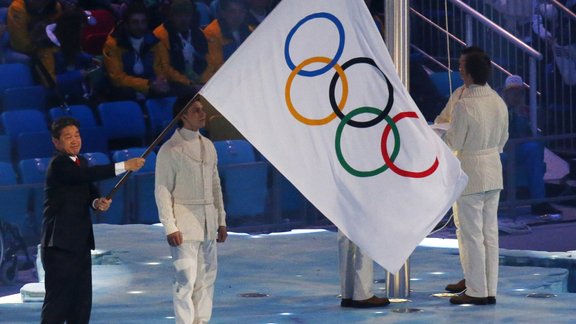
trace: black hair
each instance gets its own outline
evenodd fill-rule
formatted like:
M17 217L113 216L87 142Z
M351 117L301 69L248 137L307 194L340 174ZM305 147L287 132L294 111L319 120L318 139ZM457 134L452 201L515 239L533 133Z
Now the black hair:
M491 61L489 57L486 53L482 52L475 52L466 54L465 63L465 67L466 71L472 78L474 84L484 85L486 84L491 73Z
M66 127L71 126L75 126L76 128L80 128L80 123L74 118L67 116L58 119L53 122L51 126L51 136L56 139L60 139L61 131Z
M138 1L134 1L136 2L133 2L127 7L122 16L122 21L126 24L131 17L131 16L137 14L142 14L146 16L146 18L149 18L149 14L147 9L143 2Z
M195 94L191 93L189 93L177 97L176 101L174 102L173 107L172 114L173 112L173 118L175 118L180 114L182 110L188 107L188 103L192 104L192 103L200 100L200 97ZM180 119L178 122L178 127L182 127L183 125L182 121Z

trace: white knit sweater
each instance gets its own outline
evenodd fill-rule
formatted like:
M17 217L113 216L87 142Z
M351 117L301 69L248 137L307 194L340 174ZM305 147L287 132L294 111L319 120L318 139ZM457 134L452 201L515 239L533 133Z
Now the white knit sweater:
M502 169L500 155L508 138L508 114L506 105L499 95L487 84L483 86L472 85L465 89L454 107L450 121L450 127L445 134L444 139L448 146L454 150L461 163L462 170L470 177L463 195L478 193L503 188Z

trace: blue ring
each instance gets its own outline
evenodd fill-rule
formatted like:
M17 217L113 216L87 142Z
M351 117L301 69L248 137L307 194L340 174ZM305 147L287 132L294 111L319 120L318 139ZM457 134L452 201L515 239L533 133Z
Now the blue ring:
M303 70L299 71L298 75L309 77L320 75L332 69L339 59L343 52L345 40L345 35L343 26L339 20L333 15L325 12L321 12L312 14L302 19L292 28L287 37L285 43L285 48L284 52L286 61L290 69L293 70L297 67L291 60L289 50L290 42L296 31L305 23L310 20L318 18L325 18L333 22L336 26L338 30L339 36L339 44L338 49L334 57L329 64L322 68L316 70L310 71Z

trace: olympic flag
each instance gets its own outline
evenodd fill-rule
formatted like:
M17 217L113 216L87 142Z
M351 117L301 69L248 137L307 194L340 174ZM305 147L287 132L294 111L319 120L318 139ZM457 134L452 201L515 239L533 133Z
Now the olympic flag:
M326 216L368 255L390 272L397 272L415 248L447 211L463 190L467 179L455 157L428 125L398 78L386 47L363 0L289 0L280 2L277 7L199 92L218 110L285 176Z

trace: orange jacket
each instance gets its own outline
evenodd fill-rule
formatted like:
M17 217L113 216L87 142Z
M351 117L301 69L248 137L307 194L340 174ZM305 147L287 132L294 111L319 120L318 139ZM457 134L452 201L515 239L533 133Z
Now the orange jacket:
M48 24L56 21L56 20L61 14L62 10L60 4L56 2L53 10L49 10L46 15L35 15L29 12L26 8L24 0L13 0L8 9L7 21L8 29L10 36L10 46L16 51L27 54L31 54L36 51L37 47L32 41L30 33L34 25L38 23Z
M235 51L239 44L235 44L233 40L224 36L220 25L218 19L214 19L209 25L204 28L204 33L208 41L208 47L209 49L207 59L208 63L208 67L205 73L207 74L208 79L222 66L227 58ZM253 29L252 26L248 26L248 30L250 33Z
M121 36L122 33L113 32L108 37L105 43L103 51L104 65L108 75L112 83L115 87L128 87L144 94L148 94L150 87L150 81L156 78L166 78L167 76L165 69L168 63L168 59L165 51L162 51L162 45L156 37L151 33L145 36L144 47L147 48L141 56L145 71L142 76L134 76L129 70L133 65L135 54L125 37Z

